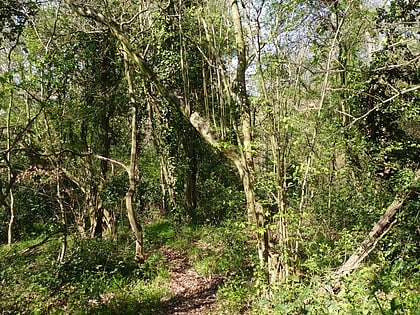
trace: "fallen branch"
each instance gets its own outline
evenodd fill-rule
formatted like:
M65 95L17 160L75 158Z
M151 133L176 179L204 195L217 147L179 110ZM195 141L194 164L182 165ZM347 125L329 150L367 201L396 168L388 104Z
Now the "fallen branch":
M374 226L365 240L360 245L346 262L334 273L333 278L337 280L344 276L349 274L354 271L376 246L379 240L389 231L396 221L395 217L398 212L409 199L416 193L414 189L410 189L407 191L398 193L391 204L389 205L384 214ZM413 183L416 183L420 177L420 169L415 172Z
M347 261L346 261L331 275L332 283L321 286L316 293L319 294L332 293L337 292L340 286L340 281L344 276L348 275L358 268L361 263L375 248L380 239L382 239L393 226L396 222L396 215L398 212L405 204L409 200L416 194L418 193L415 188L411 188L404 192L399 192L395 197L393 201L387 208L384 214L374 226L366 238L357 248ZM416 184L420 177L420 169L416 169L412 183L413 183L412 187Z
M396 222L395 217L398 212L409 198L413 195L413 191L409 191L409 192L403 195L398 194L393 201L388 207L384 214L380 219L374 226L367 237L359 246L356 250L344 264L335 272L333 277L338 279L344 276L349 274L359 266L360 264L369 254L376 246L379 240L385 236L386 234Z

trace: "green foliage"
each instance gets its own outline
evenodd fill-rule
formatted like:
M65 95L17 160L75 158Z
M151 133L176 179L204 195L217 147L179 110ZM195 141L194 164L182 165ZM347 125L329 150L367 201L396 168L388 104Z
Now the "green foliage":
M41 312L83 314L152 314L161 307L161 299L169 294L167 289L168 273L166 258L157 251L161 246L169 246L188 254L194 268L205 276L221 274L227 277L218 290L219 308L231 314L249 313L254 314L335 314L341 312L356 314L400 314L415 314L419 301L416 292L420 278L411 276L418 274L418 248L413 245L412 233L391 235L383 241L383 256L374 259L379 263L364 266L343 283L338 294L317 294L317 290L329 282L319 276L338 263L335 261L346 255L342 250L350 254L354 246L353 233L343 231L337 243L333 244L329 241L314 243L318 246L312 249L312 268L308 259L303 279L292 276L284 283L269 288L265 286L264 276L258 272L256 252L243 229L247 226L233 221L228 221L218 227L204 226L180 225L168 220L159 220L145 227L146 242L149 254L145 266L136 271L128 245L132 242L123 238L117 243L105 240L89 240L71 239L65 264L56 263L56 258L60 245L59 240L51 240L37 249L23 255L12 255L39 241L35 240L19 243L11 249L3 245L0 252L0 292L8 292L0 298L0 310L6 314L15 312L28 313L33 310ZM412 222L406 228L415 230L418 225L414 211L411 218L400 218L404 222ZM399 239L407 245L403 248L398 244ZM415 201L410 207L417 209Z
M168 220L158 220L152 223L145 226L145 244L148 248L153 249L157 249L164 245L168 244L172 244L174 242L178 239L176 233L177 228L174 223Z
M38 191L34 191L31 186L36 183L35 181L27 181L18 186L14 193L15 200L16 216L14 224L14 238L17 240L27 239L37 237L45 233L49 233L57 229L58 223L54 217L54 214L58 212L58 206L53 198L45 198L49 195L53 197L55 192L47 185L38 184Z
M164 272L163 256L156 254L151 255L141 270L136 270L131 251L125 248L124 244L105 240L82 240L76 238L70 242L68 255L65 263L57 263L56 258L60 246L59 239L54 239L24 254L18 253L39 240L23 243L18 243L11 250L6 246L1 247L0 268L0 311L4 314L31 314L35 309L42 313L63 314L136 314L149 310L151 305L159 305L160 299L168 294L165 283L168 274Z
M0 45L2 46L9 41L13 42L17 40L21 34L26 23L30 18L34 16L37 10L38 4L36 1L31 1L27 0L23 1L9 0L4 0L0 8Z
M162 198L159 184L160 174L160 166L158 162L158 157L154 151L150 148L145 148L142 153L140 157L139 165L141 169L140 184L139 182L138 188L144 215L148 216L152 213L160 208Z
M248 238L250 236L243 231L247 224L231 220L224 221L220 226L204 225L197 226L193 225L179 225L167 220L159 220L154 223L150 224L145 227L145 243L149 251L153 249L155 250L163 246L169 246L188 254L196 270L203 275L208 276L215 274L221 274L225 275L235 273L250 277L252 273L253 267L256 262L256 254ZM158 258L160 256L153 256L152 257Z
M204 222L216 225L220 224L225 219L237 217L243 214L244 202L243 193L239 190L238 192L238 187L232 186L223 186L220 182L220 178L215 174L210 174L210 176L200 183L199 199L200 201L196 211L196 221L205 223Z
M69 240L69 248L65 263L57 263L56 256L61 245L59 239L52 239L46 243L24 254L18 253L32 244L36 244L39 240L18 243L11 249L4 245L0 251L0 311L5 314L11 314L19 311L23 314L27 314L36 309L41 313L102 314L152 314L162 306L161 299L170 297L167 287L169 275L166 257L157 250L162 246L168 246L187 253L193 266L207 276L216 274L235 275L222 289L220 296L227 308L242 307L253 287L247 283L252 276L252 269L256 262L256 257L245 233L238 231L238 225L234 222L228 222L219 227L210 227L180 226L169 220L160 220L147 226L145 231L149 254L146 262L139 270L135 268L130 247L131 240L122 238L117 242L98 239L82 239L71 236Z
M270 293L264 294L254 300L252 304L253 313L264 314L311 314L315 315L320 314L399 314L418 314L417 304L419 300L416 290L409 282L405 282L406 278L394 271L379 271L377 264L362 268L345 280L337 293L320 292L320 287L328 286L328 281L319 277L314 277L306 281L295 282L291 279L287 282L276 286L270 289Z
M218 291L218 297L223 308L225 312L227 312L230 314L241 314L245 312L250 305L250 298L255 292L254 287L250 284L249 280L239 275L230 278Z
M204 228L200 236L200 241L197 245L197 247L192 249L190 253L194 262L195 269L200 273L205 275L218 274L238 274L244 277L250 277L253 271L253 267L257 260L256 254L252 247L252 243L249 242L248 235L244 232L243 228L239 228L242 223L228 220L218 227L212 227L208 226Z
M362 126L367 134L370 144L370 153L375 156L378 166L383 173L390 174L406 163L410 164L416 161L419 154L419 138L412 131L419 123L419 113L418 108L419 94L417 89L413 89L420 81L416 56L409 44L416 40L414 36L414 26L418 12L418 5L413 2L391 1L389 8L378 10L376 29L384 36L383 47L376 54L365 77L366 87L363 92L366 95L359 98L362 111L371 110Z
M117 274L121 276L125 276L133 273L135 266L133 259L126 257L127 253L124 253L125 247L121 247L120 244L108 240L96 239L86 240L76 239L67 256L65 263L59 266L60 270L59 274L63 282L72 282L75 277L84 277L85 275L90 276L90 274L105 274L110 275ZM120 260L123 255L124 259Z
M195 222L201 224L219 225L225 220L236 218L240 218L244 215L245 199L242 190L236 178L236 175L232 169L222 163L214 153L208 152L208 148L203 148L197 175L197 194L198 204L195 213Z
M125 196L128 185L127 177L125 172L118 172L103 184L104 186L101 192L101 197L103 198L104 206L105 208L112 209L119 208L121 205L121 199Z

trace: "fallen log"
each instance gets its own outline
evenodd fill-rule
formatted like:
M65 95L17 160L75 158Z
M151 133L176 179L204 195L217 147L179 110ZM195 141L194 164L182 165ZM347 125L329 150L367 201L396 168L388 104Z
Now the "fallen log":
M332 283L321 287L317 292L319 294L336 292L340 286L340 279L356 270L364 259L374 250L379 240L383 238L396 222L396 216L399 210L404 206L406 202L414 197L414 196L420 192L414 188L410 188L397 194L392 203L387 208L385 212L373 227L368 235L349 258L330 276ZM411 187L415 187L416 183L420 177L420 169L415 171Z
M407 191L398 193L391 204L388 207L383 215L374 226L368 235L346 262L334 273L333 278L338 279L349 274L356 269L357 269L360 264L376 246L378 242L391 228L395 223L397 212L403 207L407 200L411 199L417 192L413 189L408 189ZM413 184L414 184L420 179L420 169L415 171L414 175Z

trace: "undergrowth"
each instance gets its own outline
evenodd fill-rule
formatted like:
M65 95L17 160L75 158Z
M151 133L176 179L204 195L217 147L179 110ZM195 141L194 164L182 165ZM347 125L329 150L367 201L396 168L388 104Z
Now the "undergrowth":
M27 251L24 250L41 241L43 237L27 242L18 242L11 247L3 245L0 249L0 314L153 314L160 309L163 299L172 298L168 289L169 277L169 266L165 256L158 250L163 246L170 247L187 255L191 263L205 278L216 274L227 279L233 275L237 278L250 279L252 274L251 263L254 258L246 235L232 232L234 228L233 223L226 223L219 227L209 226L179 225L169 220L157 220L145 227L145 241L147 260L140 269L136 268L133 258L134 250L134 240L131 235L122 233L117 242L104 239L82 239L76 235L69 236L65 262L61 263L57 260L61 245L59 238L52 238L48 241ZM232 282L226 280L225 296L229 297L228 288L232 287ZM242 293L242 298L235 297L236 304L242 304L246 296ZM244 256L244 250L248 247L248 254Z
M320 288L329 283L321 266L324 262L314 260L310 274L299 277L291 276L282 284L268 286L258 264L255 248L246 230L236 222L228 220L217 226L185 224L181 225L169 220L158 219L145 226L145 241L147 261L139 270L133 262L134 240L130 233L121 233L117 242L103 239L81 239L75 235L69 236L68 248L65 263L58 263L57 258L61 246L59 238L52 238L43 244L24 251L44 238L19 242L11 246L0 246L0 314L155 314L162 310L163 301L172 298L168 286L170 280L169 263L160 248L169 247L186 255L197 272L208 278L217 276L224 279L217 290L218 304L210 309L210 314L370 314L389 315L393 314L420 315L419 307L420 303L418 284L420 280L418 260L413 256L419 251L410 247L398 254L388 243L389 251L383 250L364 264L350 276L343 280L337 292L320 294ZM316 272L317 265L322 272Z

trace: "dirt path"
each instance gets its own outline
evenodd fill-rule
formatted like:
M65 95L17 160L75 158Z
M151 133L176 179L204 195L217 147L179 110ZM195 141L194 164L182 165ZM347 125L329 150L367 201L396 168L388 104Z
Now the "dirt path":
M179 315L194 314L204 314L210 310L214 306L217 301L216 293L217 287L224 280L219 276L214 276L208 279L198 274L190 264L186 255L167 247L163 247L159 250L166 256L170 270L170 280L169 289L173 296L162 301L162 307L157 314Z

